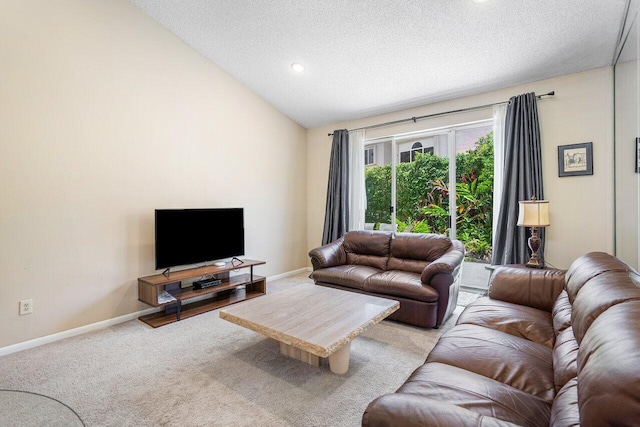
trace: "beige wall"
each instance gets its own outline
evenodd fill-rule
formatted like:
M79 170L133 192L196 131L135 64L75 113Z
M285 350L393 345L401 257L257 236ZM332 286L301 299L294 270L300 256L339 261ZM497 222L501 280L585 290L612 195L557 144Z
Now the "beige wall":
M0 295L0 347L149 308L137 300L137 277L154 273L154 208L245 207L246 256L268 261L255 272L270 276L306 266L306 131L124 0L68 0L46 1L24 0L0 2ZM35 314L18 316L18 300L33 298Z
M538 106L541 134L545 196L550 202L551 226L547 228L546 260L553 265L565 268L578 256L589 251L613 251L613 91L611 66L590 71L532 83L506 89L429 105L399 112L315 128L308 131L307 143L308 175L307 179L308 217L308 249L315 247L321 243L331 138L326 135L334 129L349 129L416 116L425 115L508 100L512 96L533 91L539 94L555 90L555 97L540 100ZM561 145L593 141L594 176L558 178L557 159L557 146ZM457 114L401 125L367 131L366 138L371 138L492 118L492 109Z

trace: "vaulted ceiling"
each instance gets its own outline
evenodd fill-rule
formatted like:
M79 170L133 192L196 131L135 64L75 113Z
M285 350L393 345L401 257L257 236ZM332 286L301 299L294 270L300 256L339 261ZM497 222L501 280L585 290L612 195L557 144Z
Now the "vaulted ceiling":
M285 114L306 128L373 115L611 65L628 0L431 0L129 0L147 14ZM304 65L304 71L300 73L291 70L292 63Z

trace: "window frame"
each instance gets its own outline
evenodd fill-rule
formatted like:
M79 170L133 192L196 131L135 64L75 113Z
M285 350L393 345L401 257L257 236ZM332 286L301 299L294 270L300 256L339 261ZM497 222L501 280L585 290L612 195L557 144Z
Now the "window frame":
M375 146L365 146L364 149L364 163L365 167L369 166L376 165L376 151ZM371 162L368 162L368 152L372 153L371 154Z

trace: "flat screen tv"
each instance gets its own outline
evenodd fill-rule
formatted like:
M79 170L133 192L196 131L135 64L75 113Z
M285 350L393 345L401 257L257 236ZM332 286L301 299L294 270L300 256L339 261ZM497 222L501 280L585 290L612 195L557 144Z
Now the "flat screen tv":
M171 267L217 260L244 255L244 224L242 208L220 208L216 209L155 209L155 249L156 269L163 269Z

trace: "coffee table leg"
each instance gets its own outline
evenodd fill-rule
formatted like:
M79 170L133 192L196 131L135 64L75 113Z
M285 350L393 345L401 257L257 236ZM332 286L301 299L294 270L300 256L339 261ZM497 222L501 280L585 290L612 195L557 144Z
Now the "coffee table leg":
M296 359L314 366L319 367L320 365L320 357L317 356L292 346L286 344L280 341L280 350L283 355Z
M344 374L348 371L349 367L350 349L350 341L342 347L330 355L329 356L329 365L331 372L338 374Z

